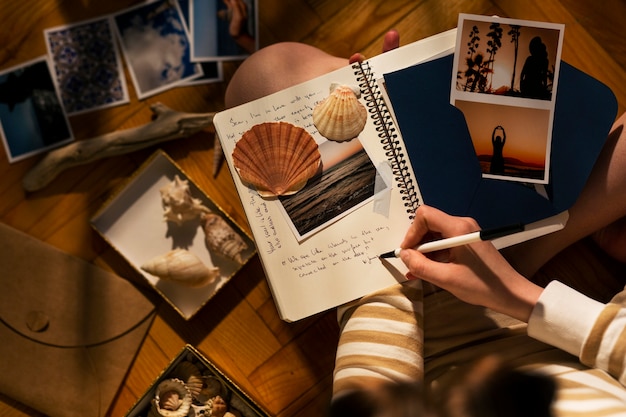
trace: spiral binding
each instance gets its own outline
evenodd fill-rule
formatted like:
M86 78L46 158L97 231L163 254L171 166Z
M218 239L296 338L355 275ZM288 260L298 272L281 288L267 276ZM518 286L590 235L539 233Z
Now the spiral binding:
M366 106L374 123L387 158L391 165L392 173L402 196L406 210L410 218L414 219L414 214L420 202L415 185L406 162L406 158L391 115L373 75L373 71L367 62L362 63L358 62L351 67L355 70L356 79L366 102Z

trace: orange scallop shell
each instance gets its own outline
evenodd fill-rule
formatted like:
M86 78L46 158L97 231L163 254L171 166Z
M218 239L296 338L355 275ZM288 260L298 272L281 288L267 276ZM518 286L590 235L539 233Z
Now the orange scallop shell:
M234 165L237 170L242 181L255 187L261 196L266 198L270 197L294 194L303 188L309 179L317 173L321 164L321 157L317 144L311 135L302 128L286 122L266 122L254 126L243 134L242 138L237 142L232 155Z
M316 105L312 113L313 121L320 134L330 140L341 142L350 140L358 136L364 128L367 120L367 111L363 104L359 102L357 95L352 87L345 85L340 85L332 84L330 95Z

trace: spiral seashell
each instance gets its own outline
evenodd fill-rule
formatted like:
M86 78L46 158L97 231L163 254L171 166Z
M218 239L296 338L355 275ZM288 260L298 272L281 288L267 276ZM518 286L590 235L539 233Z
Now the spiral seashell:
M167 417L183 417L187 416L190 410L192 402L192 398L190 393L184 382L175 378L171 378L163 381L157 386L151 409L151 415Z
M316 105L313 111L313 122L319 133L327 139L340 142L350 140L358 136L365 126L367 118L367 110L358 99L360 93L349 86L333 84L329 96Z
M254 126L243 134L242 138L237 142L232 155L234 165L242 181L255 187L260 195L265 198L293 194L299 191L306 185L307 181L317 173L321 164L321 157L317 144L311 135L302 128L285 122L267 122Z
M164 220L173 222L179 225L186 221L197 219L202 213L211 211L201 203L201 200L192 197L188 180L181 179L178 175L175 175L174 180L160 189L161 196L164 209Z
M241 253L246 250L248 246L239 233L238 233L219 215L212 213L202 215L202 223L205 234L205 241L210 251L214 252L233 260L240 264L244 263Z
M187 250L178 248L152 259L141 265L141 269L161 279L178 283L185 286L197 288L207 285L214 281L220 274L219 268L213 266L209 267L204 264L196 255Z

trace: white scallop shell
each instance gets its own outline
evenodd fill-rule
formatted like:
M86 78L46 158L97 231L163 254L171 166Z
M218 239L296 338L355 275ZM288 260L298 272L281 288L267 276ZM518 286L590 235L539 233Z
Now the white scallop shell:
M232 155L234 165L242 181L255 187L259 194L263 197L271 197L294 194L303 188L309 179L317 173L321 164L321 157L317 144L311 135L303 128L284 122L266 122L254 126L243 134L242 138L237 142Z
M184 382L175 378L171 378L163 381L157 386L151 409L151 414L166 417L183 417L187 416L190 410L192 402L192 397Z
M313 122L319 133L327 139L340 142L350 140L358 136L365 126L367 118L367 111L365 107L358 99L359 96L351 86L332 84L329 96L316 105L313 111Z
M175 282L188 287L201 287L209 284L215 280L220 274L219 268L213 266L209 267L203 263L203 261L190 251L178 248L153 258L141 265L141 269L164 280Z

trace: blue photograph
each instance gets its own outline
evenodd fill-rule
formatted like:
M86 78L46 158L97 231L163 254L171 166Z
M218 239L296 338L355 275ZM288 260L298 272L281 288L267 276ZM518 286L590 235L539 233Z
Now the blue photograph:
M204 61L199 63L202 69L203 76L184 83L184 85L190 86L194 85L211 83L223 81L223 67L221 61ZM185 26L189 33L191 24L190 19L190 0L178 0L178 4L180 8ZM193 52L194 48L192 43L191 49L193 58Z
M190 41L185 27L180 9L177 3L166 0L162 0L129 9L115 16L115 21L118 34L120 38L125 59L129 66L131 77L139 98L142 99L178 85L185 81L194 79L203 75L201 67L196 63L191 61Z
M9 69L0 73L0 131L9 162L14 162L61 145L73 140L69 122L54 86L47 59L41 57L22 65Z
M88 21L46 29L44 32L50 58L54 68L55 81L66 112L71 115L127 103L129 99L121 60L109 18L101 18Z

